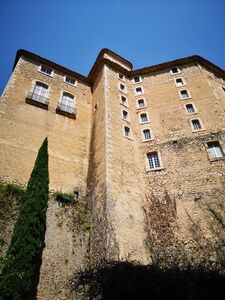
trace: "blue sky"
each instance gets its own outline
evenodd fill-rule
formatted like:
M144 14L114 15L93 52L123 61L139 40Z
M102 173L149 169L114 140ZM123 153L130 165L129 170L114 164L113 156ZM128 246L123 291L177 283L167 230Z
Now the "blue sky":
M109 48L132 62L135 69L160 63L195 54L200 55L225 69L225 0L190 0L186 1L178 0L85 0L44 0L0 0L0 7L0 94L6 84L10 75L17 50L21 48L28 50L82 74L87 75L99 52L103 48Z

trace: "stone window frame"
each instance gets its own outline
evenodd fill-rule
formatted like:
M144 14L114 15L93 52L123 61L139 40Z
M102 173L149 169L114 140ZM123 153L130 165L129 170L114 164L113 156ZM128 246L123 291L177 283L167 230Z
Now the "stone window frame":
M77 80L74 78L70 76L66 75L64 75L63 80L63 82L69 85L77 87ZM75 83L73 84L69 82L66 81L66 78L70 79L75 80Z
M144 94L144 88L141 86L136 86L134 90L135 94L135 96L140 96ZM141 92L140 93L138 92L137 91L138 88L141 88Z
M137 99L136 100L136 108L138 109L142 109L147 107L146 98L139 98ZM144 102L144 106L143 107L139 107L138 102L139 100L143 100Z
M183 104L183 105L186 115L193 115L198 113L198 110L195 104L193 103L195 102L190 102ZM191 104L193 106L194 110L195 111L190 113L187 111L187 107L186 106Z
M225 86L221 86L221 90L225 93Z
M187 85L186 80L182 77L176 77L178 78L174 78L174 82L176 87L179 88ZM178 85L177 82L178 79L181 79L183 83L182 85Z
M123 95L119 95L119 98L120 104L124 106L125 107L129 107L128 97L127 97ZM122 97L126 98L126 104L122 102Z
M190 90L186 89L182 89L178 91L179 96L182 101L185 100L193 98L192 97ZM188 97L184 98L183 99L181 92L183 91L187 91Z
M159 150L155 149L156 150L152 150L148 152L145 154L146 170L147 172L158 171L163 170L165 168L164 165L162 158L161 153ZM157 153L158 158L160 166L158 167L150 168L149 164L148 155L151 154L155 154L153 153Z
M173 66L170 70L170 74L172 75L176 75L181 73L181 69L177 66ZM178 72L173 72L173 68L177 68Z
M189 119L190 127L191 125L192 132L198 132L206 130L205 129L205 128L200 118L191 118L193 119ZM194 129L193 124L193 122L194 120L198 120L201 126L201 129L196 129L198 130Z
M54 69L50 67L46 66L48 65L42 64L38 67L38 72L40 72L40 73L50 77L53 77L54 73ZM41 68L44 67L51 69L51 74L49 74L45 72L42 71Z
M130 126L126 125L123 125L123 137L124 137L130 140L133 140L133 134L131 129ZM130 134L128 137L125 133L125 128L129 128L129 132Z
M121 116L122 120L126 121L126 122L130 123L130 116L129 111L123 108L122 110L121 108ZM123 116L123 111L127 112L127 118L126 120Z
M224 142L219 140L213 139L214 140L209 140L204 142L204 144L206 151L208 155L209 160L212 162L221 160L225 160L225 144ZM223 157L213 157L210 150L208 144L211 143L218 143L223 155Z
M148 112L144 111L142 111L138 113L139 120L139 124L142 125L142 124L146 124L150 123L150 120ZM143 122L142 123L141 116L142 114L146 114L147 116L147 121Z
M126 82L126 80L125 75L119 72L118 73L118 79L124 82ZM120 77L121 75L122 77L123 78Z
M144 81L143 80L143 79L141 75L137 75L136 77L135 75L132 79L132 83L134 84L138 84ZM139 81L137 82L135 82L135 78L139 77L137 78L139 78Z
M127 86L123 83L120 82L119 81L118 86L119 91L125 94L127 94ZM121 85L124 86L124 91L122 88L121 90Z
M147 142L155 140L154 139L154 137L152 129L149 127L145 127L147 128L143 128L141 129L142 137L142 142ZM144 132L144 130L149 130L150 132L151 138L149 139L145 139Z

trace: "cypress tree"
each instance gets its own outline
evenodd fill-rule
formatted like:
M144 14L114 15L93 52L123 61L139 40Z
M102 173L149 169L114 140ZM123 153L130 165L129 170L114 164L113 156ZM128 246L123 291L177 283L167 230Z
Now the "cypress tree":
M31 176L28 183L26 193L22 199L22 203L17 221L15 225L11 242L6 256L5 263L2 273L0 276L0 299L11 299L20 300L25 299L32 286L32 282L34 278L35 269L38 257L43 249L44 243L44 238L46 226L46 214L48 202L49 187L48 160L48 142L46 138L39 150Z

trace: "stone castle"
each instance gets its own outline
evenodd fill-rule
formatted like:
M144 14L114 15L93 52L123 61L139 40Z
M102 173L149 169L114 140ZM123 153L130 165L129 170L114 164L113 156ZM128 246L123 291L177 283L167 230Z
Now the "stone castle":
M225 71L200 56L192 56L132 71L132 63L110 50L102 49L87 77L25 50L18 50L11 77L0 99L0 124L1 128L0 145L1 158L0 165L1 181L27 183L39 148L46 135L49 141L49 157L50 189L59 191L84 193L88 191L91 196L92 228L91 237L91 251L93 260L98 261L103 258L115 260L137 260L144 264L150 263L155 259L154 252L158 245L170 246L174 239L188 240L190 224L201 224L206 239L212 236L206 221L207 207L216 203L223 205L225 185Z

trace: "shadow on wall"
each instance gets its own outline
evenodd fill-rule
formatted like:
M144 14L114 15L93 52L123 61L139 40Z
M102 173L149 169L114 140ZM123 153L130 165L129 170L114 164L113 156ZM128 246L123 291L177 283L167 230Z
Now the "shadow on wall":
M72 284L73 290L79 295L80 299L118 300L122 299L137 300L156 300L169 299L173 300L177 299L182 300L202 300L215 299L220 300L224 299L225 287L225 275L216 271L210 271L203 268L187 268L183 270L176 268L164 269L151 265L144 266L134 262L104 262L101 267L93 269L88 269L75 275Z

